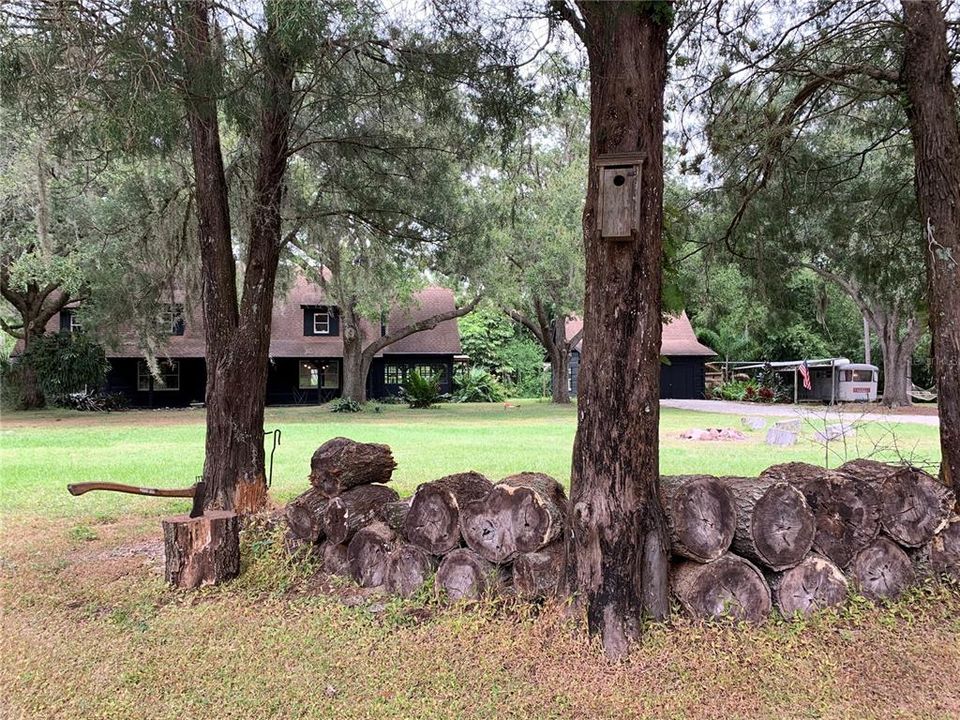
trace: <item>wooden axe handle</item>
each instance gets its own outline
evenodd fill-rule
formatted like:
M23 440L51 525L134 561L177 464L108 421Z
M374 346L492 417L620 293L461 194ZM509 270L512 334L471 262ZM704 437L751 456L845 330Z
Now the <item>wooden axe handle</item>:
M186 488L168 489L143 487L107 482L83 482L85 483L68 484L67 488L70 495L78 496L93 490L105 490L140 495L162 497L179 497L190 498L194 497L195 487Z

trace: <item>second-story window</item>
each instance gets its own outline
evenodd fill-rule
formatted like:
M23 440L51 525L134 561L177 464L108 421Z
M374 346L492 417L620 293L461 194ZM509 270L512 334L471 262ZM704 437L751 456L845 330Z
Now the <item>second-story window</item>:
M314 310L313 321L313 330L315 335L323 335L330 334L330 316L328 310Z
M71 333L80 332L83 330L83 325L79 321L75 312L70 312L69 317L69 330Z
M180 303L165 303L161 306L157 320L158 330L162 333L166 333L172 335L183 335L185 325L183 315L183 305Z

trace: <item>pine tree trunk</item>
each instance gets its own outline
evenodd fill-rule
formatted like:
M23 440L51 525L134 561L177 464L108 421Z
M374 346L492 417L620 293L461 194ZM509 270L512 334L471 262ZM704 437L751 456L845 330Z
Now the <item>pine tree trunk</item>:
M622 657L640 634L643 617L665 618L669 611L668 571L669 538L657 491L662 262L663 121L670 6L661 4L578 2L585 24L570 20L586 46L590 66L591 128L588 188L583 218L586 265L586 283L582 367L578 392L580 412L573 459L569 529L568 578L573 593L585 604L589 632L601 635L605 652L612 657ZM598 154L643 152L639 229L628 242L599 238L598 197Z
M909 100L906 104L915 158L915 180L927 269L927 303L931 327L939 412L942 459L941 475L960 500L960 129L944 13L941 3L921 0L902 0L905 26L904 57L901 78Z
M207 489L206 507L247 512L262 510L266 502L266 480L264 468L263 422L274 287L281 245L281 205L286 167L293 77L292 64L275 39L276 28L269 27L262 45L265 63L259 122L259 154L250 207L250 228L242 295L238 304L232 228L218 121L217 84L222 70L217 50L210 34L209 6L202 0L181 5L176 38L185 63L185 100L195 178L203 283L203 308L206 348L206 434L204 476Z

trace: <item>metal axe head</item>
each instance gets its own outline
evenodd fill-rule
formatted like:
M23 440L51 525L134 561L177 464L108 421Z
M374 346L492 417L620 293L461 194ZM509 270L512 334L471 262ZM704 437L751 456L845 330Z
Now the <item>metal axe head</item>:
M193 504L189 517L194 518L203 516L204 512L205 490L205 482L201 480L194 485Z

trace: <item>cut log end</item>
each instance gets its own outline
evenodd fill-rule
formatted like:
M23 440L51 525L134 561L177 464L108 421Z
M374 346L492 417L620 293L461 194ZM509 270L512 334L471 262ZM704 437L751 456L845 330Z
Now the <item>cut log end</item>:
M720 557L728 550L733 539L736 527L736 509L733 497L729 489L713 477L704 475L689 476L665 476L661 478L660 494L671 532L673 553L701 562L709 562Z
M519 553L535 552L554 541L561 534L566 514L567 500L561 485L554 478L541 473L522 473L504 478L482 499L461 506L461 530L468 547L488 561L499 564L511 560Z
M672 587L674 594L686 611L696 618L715 618L726 617L753 622L759 622L769 615L771 608L771 594L767 583L758 568L745 559L729 553L711 563L701 564L685 560L675 566L672 573Z
M240 525L239 515L232 512L211 510L196 518L183 515L162 520L165 549L165 575L166 581L180 588L191 589L206 585L221 583L238 576L240 567L239 535Z
M880 486L881 523L887 534L900 544L909 547L918 547L932 540L935 534L945 527L951 515L955 499L952 491L935 478L920 470L909 468L902 468L887 476Z
M315 543L323 540L323 529L322 516L327 504L327 499L317 488L311 488L288 503L285 509L285 516L290 532L294 537L309 543Z
M934 574L948 576L960 581L960 516L954 516L940 532L935 535L931 543L930 556L930 568Z
M482 499L489 493L493 486L483 475L473 472L448 476L419 486L413 498L404 522L404 534L408 541L423 548L430 554L442 555L459 546L461 541L460 510L466 504Z
M784 616L789 617L797 614L806 616L813 612L843 603L848 595L848 582L839 568L826 558L814 555L810 555L799 564L775 576L770 583L774 602Z
M422 588L427 579L437 569L437 563L435 559L420 547L406 543L398 546L393 550L388 558L386 580L386 587L389 592L405 597L410 597Z
M517 595L525 599L534 600L550 597L557 593L563 574L565 553L562 541L555 543L539 551L521 554L516 557L513 564L513 584Z
M348 542L356 532L371 522L380 518L385 505L397 501L398 495L394 489L381 485L361 485L348 490L344 494L329 501L323 512L322 519L323 530L328 540L335 544Z
M770 488L757 503L752 517L753 535L758 553L768 567L775 570L786 569L799 563L806 556L813 544L816 528L814 516L801 492L787 483L777 483Z
M378 587L384 585L386 581L389 557L394 548L395 533L382 522L375 522L358 531L349 543L347 552L351 577L362 587Z
M328 542L324 542L319 547L319 553L322 560L322 565L325 572L331 575L349 575L349 567L348 546L345 544L335 544Z
M498 568L467 548L461 548L452 551L445 556L439 566L436 577L437 590L445 595L448 600L455 602L462 600L476 600L489 594L498 588L501 578Z
M886 538L879 538L857 554L850 565L850 572L860 592L866 597L873 600L887 599L892 600L900 596L915 581L915 572L909 557L902 549Z
M870 483L851 481L846 475L822 470L819 476L796 484L802 491L814 514L816 526L814 549L827 557L842 569L847 567L857 553L876 539L880 530L880 496Z

